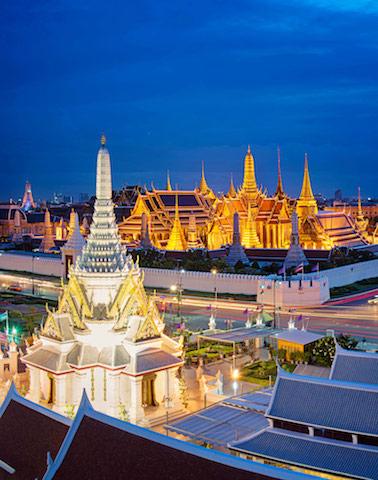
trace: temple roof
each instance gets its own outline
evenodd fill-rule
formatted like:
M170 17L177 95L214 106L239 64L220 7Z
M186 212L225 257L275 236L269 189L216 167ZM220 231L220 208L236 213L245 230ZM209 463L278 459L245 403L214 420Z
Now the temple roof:
M197 480L205 474L207 479L214 480L229 478L236 480L266 480L273 478L284 480L309 479L313 477L261 464L171 438L100 413L92 409L85 394L72 426L66 437L57 457L45 473L44 480L61 480L87 478L94 480L104 480L110 477L116 480L127 478L145 480L153 478L157 480L175 479L179 476L181 480Z
M255 434L248 439L232 443L229 448L236 451L269 459L278 462L287 463L308 469L313 469L323 472L328 472L332 474L346 476L357 479L378 479L378 448L365 445L359 445L282 430L274 428L269 428Z
M371 385L364 385L341 381L302 376L288 373L279 368L279 374L277 379L271 404L267 412L268 417L316 427L370 435L378 435L378 424L376 420L378 404L378 387Z
M342 349L337 343L336 354L332 366L330 378L332 379L353 382L378 385L378 353L372 353Z
M0 409L0 479L24 480L37 478L42 479L46 466L47 452L54 459L61 445L72 422L71 420L32 402L19 395L12 383L7 395ZM7 464L12 470L6 469ZM15 473L9 473L15 469Z
M318 334L306 331L298 330L287 330L271 336L271 338L289 342L302 345L306 345L315 342L325 336L322 334Z
M154 348L149 348L144 350L136 356L135 367L135 373L146 373L150 371L155 371L162 368L167 367L171 367L175 365L182 365L183 361L175 356L171 354L160 349Z

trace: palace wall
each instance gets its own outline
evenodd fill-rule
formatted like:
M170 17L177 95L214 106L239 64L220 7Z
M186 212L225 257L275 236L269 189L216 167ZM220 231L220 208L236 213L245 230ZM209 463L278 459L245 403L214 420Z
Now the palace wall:
M320 277L327 276L329 283L329 288L337 287L351 284L361 280L376 277L378 277L378 258L373 260L367 261L339 267L320 272ZM308 280L319 278L319 273L311 273L309 274L304 274L304 279ZM301 274L294 277L299 279L301 278Z
M174 270L147 268L141 268L145 276L144 283L146 287L157 288L169 288L174 284L182 283L182 289L203 292L214 292L214 288L220 293L254 295L258 294L259 281L264 281L267 277L255 275L228 274L205 272L186 271L179 274ZM33 255L28 253L18 252L0 252L0 269L15 271L23 271L43 275L49 275L59 277L63 275L64 268L60 255ZM328 278L329 288L346 285L361 280L378 276L378 259L330 269L319 273L304 274L303 279L307 281L320 279L324 277ZM302 275L293 276L293 280L302 280Z
M268 305L285 306L311 306L320 305L326 302L330 297L328 280L326 276L313 280L303 280L299 279L287 281L276 280L268 279L260 280L258 286L257 301Z
M149 268L142 268L145 276L144 282L145 286L155 288L165 288L169 289L172 285L177 285L181 283L181 287L185 290L189 290L203 292L214 292L215 287L218 293L240 294L251 295L256 295L257 291L258 281L266 277L255 275L228 274L204 272L186 271L178 274L177 270L172 270Z
M61 255L45 254L34 254L22 252L0 252L0 269L16 271L23 271L43 275L50 275L59 277L63 275L63 265Z

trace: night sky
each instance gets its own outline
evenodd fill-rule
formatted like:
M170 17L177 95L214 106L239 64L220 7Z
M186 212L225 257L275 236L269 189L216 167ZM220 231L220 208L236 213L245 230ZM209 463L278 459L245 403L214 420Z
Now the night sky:
M299 196L303 174L304 152L308 154L313 191L332 197L338 187L346 197L356 195L359 184L363 197L377 197L378 121L378 2L374 0L252 0L199 1L127 0L118 2L34 0L3 2L0 23L2 53L0 121L1 201L22 196L26 179L31 182L35 198L46 199L55 191L77 196L80 192L93 193L95 186L95 163L102 130L106 134L111 155L114 187L137 183L165 187L166 169L170 169L172 185L190 189L200 180L201 160L205 161L207 182L215 191L228 190L231 170L237 184L242 181L243 162L248 143L254 156L257 179L271 193L275 192L277 170L276 147L280 147L284 188L290 196Z

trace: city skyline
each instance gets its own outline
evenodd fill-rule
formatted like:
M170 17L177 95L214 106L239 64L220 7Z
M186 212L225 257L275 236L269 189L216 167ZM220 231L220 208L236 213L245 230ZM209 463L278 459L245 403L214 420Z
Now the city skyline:
M230 4L203 2L178 7L167 3L143 2L137 6L127 3L121 6L67 2L48 5L43 2L7 4L1 21L4 50L3 67L7 73L0 80L4 98L1 109L2 201L21 196L26 180L30 180L36 198L47 198L54 191L75 195L94 191L93 167L101 131L105 130L113 162L113 181L116 189L127 183L165 187L166 170L170 170L172 184L184 189L193 188L200 179L202 159L205 163L207 181L214 191L228 191L231 171L236 184L241 183L244 154L249 143L255 159L257 182L274 193L277 176L276 148L280 146L284 190L292 197L298 197L303 176L304 154L308 153L310 174L314 191L330 197L338 187L348 197L356 196L358 185L364 198L378 196L374 172L378 142L375 134L377 122L377 44L376 33L378 9L371 1L297 1L259 0L250 5L247 1Z

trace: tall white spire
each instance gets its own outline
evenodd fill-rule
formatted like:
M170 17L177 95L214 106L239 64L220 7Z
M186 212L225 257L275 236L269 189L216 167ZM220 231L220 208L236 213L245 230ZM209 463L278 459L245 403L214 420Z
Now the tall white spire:
M83 252L72 269L76 276L85 278L88 289L92 285L94 293L94 301L101 303L107 303L116 290L117 286L127 274L131 266L130 261L127 257L121 244L116 223L112 198L112 192L110 158L109 152L105 146L106 139L103 134L101 141L102 145L97 156L96 198L90 233L87 239L87 245L83 247ZM104 278L104 274L109 279L106 283L109 288L104 288L103 281L98 278Z

